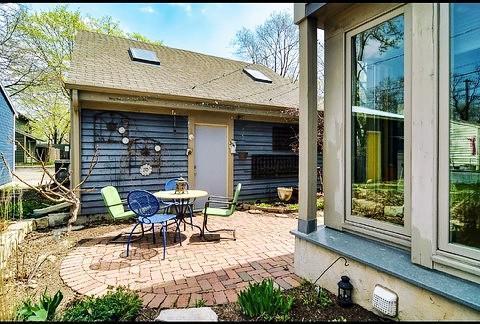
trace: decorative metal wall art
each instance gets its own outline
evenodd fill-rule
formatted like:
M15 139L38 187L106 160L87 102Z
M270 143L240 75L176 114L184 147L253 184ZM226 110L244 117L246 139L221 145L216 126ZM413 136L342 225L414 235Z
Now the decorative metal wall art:
M128 144L129 138L129 129L130 123L129 118L125 115L120 113L114 112L101 112L94 115L94 143L121 143Z
M128 170L128 174L132 174L132 170L139 170L133 173L139 172L142 176L147 176L155 172L160 172L162 146L161 142L151 138L143 137L139 138L132 138L128 143L126 153L122 159L121 167L126 171Z

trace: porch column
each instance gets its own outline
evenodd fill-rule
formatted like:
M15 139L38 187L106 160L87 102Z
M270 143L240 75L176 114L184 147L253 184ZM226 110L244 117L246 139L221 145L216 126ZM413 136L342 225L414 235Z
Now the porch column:
M70 140L69 144L70 146L70 162L71 178L70 185L72 189L75 186L80 183L81 179L81 157L80 153L81 147L80 142L81 138L80 123L80 109L78 95L78 90L72 90L71 94L71 110L70 114L71 119ZM80 196L80 192L77 192L77 196Z
M317 174L317 21L313 18L306 18L299 23L299 62L300 66L299 75L299 208L298 231L307 234L315 231L317 227L316 210Z

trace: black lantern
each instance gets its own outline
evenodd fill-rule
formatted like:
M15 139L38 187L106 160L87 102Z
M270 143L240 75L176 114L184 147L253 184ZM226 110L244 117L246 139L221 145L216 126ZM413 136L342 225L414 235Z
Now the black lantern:
M352 305L352 293L353 287L348 276L341 276L341 280L338 284L338 301L341 307L348 307Z

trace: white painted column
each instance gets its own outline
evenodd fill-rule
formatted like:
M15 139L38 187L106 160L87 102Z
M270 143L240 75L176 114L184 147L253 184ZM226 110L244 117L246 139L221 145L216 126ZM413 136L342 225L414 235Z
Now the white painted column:
M300 66L299 85L299 207L298 230L303 233L309 234L317 229L316 208L317 176L317 21L313 18L307 18L299 23L299 43L300 51L299 62Z
M438 134L437 69L437 38L436 34L437 4L429 3L413 3L412 8L412 83L412 128L411 143L412 151L411 158L412 172L411 189L411 262L432 268L432 254L436 248L437 193L437 138Z
M70 170L72 171L70 185L72 189L75 186L80 183L81 179L81 124L79 98L77 90L72 90L71 95L71 108L70 115L71 119L70 140ZM81 192L77 192L77 196L80 197ZM79 210L80 215L81 210Z

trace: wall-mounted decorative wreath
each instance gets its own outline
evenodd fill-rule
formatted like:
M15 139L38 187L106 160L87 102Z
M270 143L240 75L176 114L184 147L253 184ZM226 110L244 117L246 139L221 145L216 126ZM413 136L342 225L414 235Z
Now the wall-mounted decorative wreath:
M132 174L132 169L137 168L142 176L147 176L155 172L159 172L160 168L161 160L162 144L158 141L151 138L142 137L140 138L131 138L127 146L127 152L122 159L122 167L128 170L128 174Z
M120 113L114 112L101 112L94 115L94 143L120 143L128 144L129 140L129 134L130 122L129 118L125 115Z

